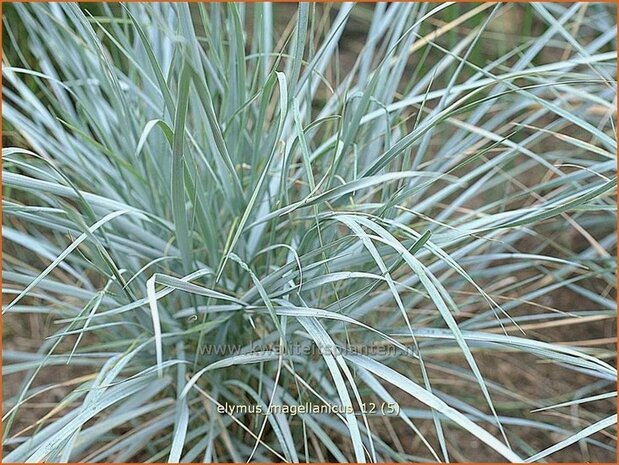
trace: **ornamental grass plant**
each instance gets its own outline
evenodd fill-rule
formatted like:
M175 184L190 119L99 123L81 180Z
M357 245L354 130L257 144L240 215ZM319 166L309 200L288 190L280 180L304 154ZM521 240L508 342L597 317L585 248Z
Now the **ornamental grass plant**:
M5 462L263 462L614 461L616 448L616 8L604 3L459 4L414 2L366 4L17 3L3 6L3 442Z

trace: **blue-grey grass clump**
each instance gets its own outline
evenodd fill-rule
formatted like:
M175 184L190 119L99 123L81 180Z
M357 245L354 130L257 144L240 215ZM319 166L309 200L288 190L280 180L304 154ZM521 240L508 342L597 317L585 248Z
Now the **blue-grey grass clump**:
M263 462L614 461L616 448L616 7L605 3L460 4L407 2L368 4L168 3L90 4L5 4L3 52L3 442L5 462Z

